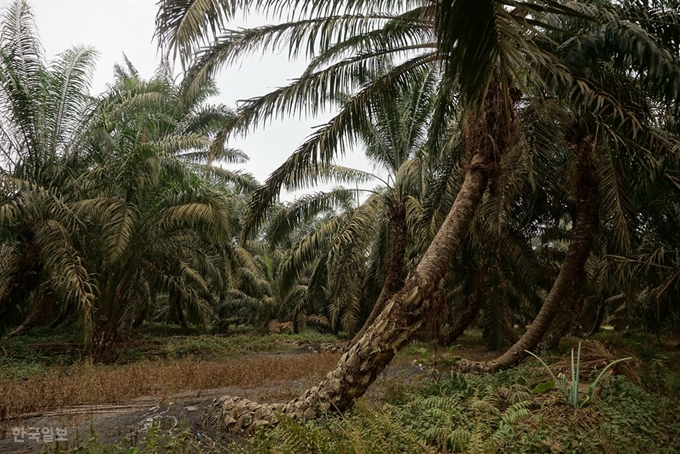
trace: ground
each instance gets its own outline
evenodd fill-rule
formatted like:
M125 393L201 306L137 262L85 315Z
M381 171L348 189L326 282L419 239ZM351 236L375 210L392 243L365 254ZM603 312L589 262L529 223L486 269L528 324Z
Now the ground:
M265 402L287 401L314 383L336 364L339 354L333 347L343 342L331 336L308 333L301 335L264 335L245 333L228 336L216 336L187 332L148 330L131 341L116 365L93 365L78 357L78 343L67 334L42 332L1 344L0 401L0 452L58 452L54 443L15 443L12 428L68 428L69 448L80 446L87 452L109 452L110 447L163 445L184 446L179 452L209 451L226 446L259 450L287 452L278 441L275 449L260 439L260 444L224 433L210 421L214 399L223 395L235 395ZM490 435L502 440L501 422L510 417L511 403L504 403L515 390L532 418L520 411L521 418L512 420L515 437L539 432L544 425L561 419L564 427L576 427L588 434L588 425L612 428L618 434L617 410L600 404L575 412L566 408L558 392L530 395L532 390L548 378L537 364L485 379L459 378L449 370L459 356L475 360L489 360L501 353L488 351L479 333L471 332L462 337L452 349L436 349L426 342L415 342L405 349L360 402L353 427L363 427L363 411L390 415L391 424L397 424L409 409L442 393L447 398L461 394L455 405L473 412L460 423L455 423L457 416L450 413L451 427L479 417L470 399L486 402L486 388L496 390L491 402L497 422L488 422ZM654 392L664 388L677 399L680 382L668 373L668 364L680 363L677 350L667 348L651 349L648 342L609 338L611 345L618 344L626 355L638 344L637 360L645 363L644 376L649 392L637 400L664 398L664 408L678 408L664 396L655 397ZM410 428L429 448L455 451L457 446L452 440L437 447L436 434L447 428L435 425L431 433L419 427L429 427L425 420ZM587 452L567 449L564 439L546 436L538 442L527 439L527 446L533 442L539 448L533 452ZM636 452L604 449L616 445L604 429L592 435L601 448L598 452ZM470 426L468 432L460 431L448 437L469 447L480 429ZM649 431L676 431L680 441L680 428L666 427L668 415L664 413ZM443 413L453 406L434 399L419 416L441 404ZM639 431L632 423L621 434ZM340 431L351 439L351 430L341 426ZM580 385L583 395L588 389L588 381ZM284 437L278 428L271 437ZM562 354L574 343L566 342ZM552 367L558 371L561 367L558 361ZM620 392L631 394L625 385Z
M79 345L65 333L43 333L13 340L2 345L3 365L0 381L0 452L39 452L45 448L45 443L35 443L24 437L25 443L15 443L12 428L31 427L68 428L70 444L81 444L95 436L100 443L115 444L124 439L135 440L143 438L153 422L166 428L179 426L192 429L207 440L215 436L213 427L205 423L206 411L212 408L213 399L223 395L236 395L266 402L288 401L318 380L337 363L342 342L335 337L313 333L302 335L265 335L250 333L222 336L189 333L179 330L161 331L150 329L128 344L116 365L95 365L79 358ZM404 355L384 377L403 376L421 371L417 366L409 367L409 355Z

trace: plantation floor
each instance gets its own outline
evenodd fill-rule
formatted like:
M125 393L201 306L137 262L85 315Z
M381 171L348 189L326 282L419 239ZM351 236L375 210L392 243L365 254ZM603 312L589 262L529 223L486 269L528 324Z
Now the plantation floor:
M82 358L79 344L70 333L39 332L34 335L12 339L0 345L0 452L38 452L56 445L33 442L24 436L25 443L15 443L12 429L34 427L53 429L67 428L70 447L76 446L94 437L100 442L113 445L124 438L131 441L144 436L151 422L170 429L179 424L209 441L215 435L204 419L215 397L230 394L268 402L287 401L311 386L336 365L340 352L328 352L341 344L335 337L313 333L298 335L256 335L249 333L231 336L203 335L171 329L167 332L152 330L143 332L127 345L115 365L95 365ZM428 349L414 346L397 360L382 380L416 378L424 374L423 367L412 363Z
M208 445L222 437L208 421L214 399L224 395L236 395L265 402L282 402L297 396L335 366L340 353L317 353L320 345L307 345L303 347L276 353L257 354L247 358L212 361L189 359L138 363L133 365L109 366L78 365L67 373L54 375L43 374L13 382L5 381L0 392L10 402L3 405L11 411L1 422L4 436L0 438L0 453L40 452L54 446L29 441L26 436L24 443L15 443L12 428L30 427L67 428L70 449L94 438L100 443L114 445L124 440L133 444L146 436L150 426L155 425L165 431L171 432L178 427L189 430ZM414 361L419 355L407 354L401 356L383 376L368 398L378 400L378 395L386 384L397 381L402 384L418 381L426 376L425 366ZM232 386L212 387L216 384L229 384ZM182 393L170 393L176 389L183 389ZM35 411L23 412L19 409L30 409ZM68 402L79 404L69 406Z
M159 393L154 397L138 397L127 400L116 399L110 404L101 403L88 405L80 405L64 409L20 415L5 421L6 436L0 441L0 453L11 452L39 452L49 446L41 443L15 443L11 433L11 427L52 427L67 428L69 444L72 448L94 437L101 443L115 444L125 438L133 443L138 439L144 437L152 424L158 425L161 429L169 431L180 425L191 430L206 441L219 436L211 425L206 423L206 417L215 398L228 394L241 395L255 400L272 401L287 400L299 393L309 380L318 379L318 373L312 370L316 367L323 369L336 360L335 355L301 354L297 358L286 357L286 363L299 370L294 374L282 367L283 361L246 360L239 364L245 370L257 371L265 364L272 373L269 377L262 376L257 382L249 380L253 377L242 376L234 380L244 382L240 385L187 391L170 395ZM200 369L208 366L197 362L190 369ZM283 377L292 376L296 379L281 379L276 376L278 370Z
M82 453L137 452L208 452L241 449L245 452L272 452L271 445L278 452L300 452L294 447L284 449L287 435L276 432L251 445L251 441L223 434L209 419L214 399L223 395L236 395L266 402L286 401L302 392L334 367L340 354L324 351L335 338L311 333L300 336L282 335L259 335L215 336L178 333L144 334L130 344L117 365L93 365L77 356L77 345L64 334L51 338L47 333L0 344L0 453L41 452L66 452L51 444L13 442L12 427L67 428L69 449L83 445ZM432 447L426 452L440 452L433 434L472 424L467 435L463 429L445 436L462 443L486 432L513 447L510 435L498 432L502 427L525 439L514 452L559 452L636 452L636 442L654 452L680 438L680 413L680 350L656 345L650 338L640 339L609 335L601 340L622 356L636 357L631 385L617 383L591 407L575 411L564 405L557 391L531 397L526 393L547 378L545 372L531 361L512 371L485 378L458 378L449 371L457 356L475 360L490 360L501 352L488 352L479 332L466 333L452 349L434 349L427 344L415 342L402 351L359 404L358 416L350 416L347 422L328 422L346 436L369 422L377 415L391 414L390 431L396 430ZM507 389L524 396L532 416L517 418L510 425L484 428L478 409L471 402L493 391L503 396L493 414L508 417ZM564 368L566 354L575 341L567 341L548 361L556 372ZM452 419L450 424L427 433L429 409ZM328 426L305 426L304 432L327 438ZM142 446L140 451L131 450L129 446ZM384 445L381 452L395 451ZM612 440L612 434L625 438ZM340 452L332 445L329 452ZM439 395L452 400L442 402Z

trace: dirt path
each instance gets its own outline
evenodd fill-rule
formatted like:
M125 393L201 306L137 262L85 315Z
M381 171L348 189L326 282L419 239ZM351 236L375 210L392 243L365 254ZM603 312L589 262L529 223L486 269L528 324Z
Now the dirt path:
M15 382L1 392L9 400L28 402L40 410L27 413L5 415L4 421L0 418L0 453L31 453L54 449L58 429L65 432L69 447L78 446L95 435L98 443L115 444L126 438L133 442L143 438L153 423L166 432L187 428L208 441L219 435L205 421L214 399L224 395L237 395L269 402L286 401L298 395L336 363L339 353L322 352L318 345L308 345L283 352L259 354L217 362L205 361L180 362L177 366L163 362L140 365L112 367L91 369L87 367L56 376L41 376L25 381ZM193 389L193 391L167 392L176 388ZM85 400L89 405L72 405ZM210 387L220 383L233 386ZM20 403L13 408L27 408ZM47 432L36 434L35 429Z

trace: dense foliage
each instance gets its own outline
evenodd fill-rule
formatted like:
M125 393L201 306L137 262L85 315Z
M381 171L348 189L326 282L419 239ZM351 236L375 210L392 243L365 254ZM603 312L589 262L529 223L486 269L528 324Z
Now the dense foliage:
M423 325L436 341L449 344L468 326L479 325L493 350L512 345L532 321L546 311L550 328L538 337L552 347L566 334L592 335L607 323L619 330L640 328L668 337L678 336L680 198L678 105L680 98L680 17L674 1L482 2L347 2L324 6L320 2L268 1L159 2L156 33L167 57L150 80L143 80L129 60L115 67L115 79L99 97L88 92L97 52L84 46L68 49L50 63L45 59L28 1L16 0L4 13L0 38L0 148L3 155L0 212L0 330L13 337L37 326L78 326L84 346L96 360L114 361L117 346L133 328L151 320L224 331L236 325L277 328L288 321L297 332L309 325L336 333L361 334L420 262L454 204L474 156L486 146L487 182L470 226L431 297ZM255 127L275 115L314 114L331 104L340 112L297 149L263 184L224 165L245 163L248 156L227 146L229 135ZM249 53L282 49L309 58L309 69L290 85L246 102L238 111L211 102L219 69ZM228 22L236 12L258 9L274 24L251 29L229 30ZM374 165L374 173L341 166L341 154L360 149ZM338 185L335 190L306 194L289 203L279 201L281 190L308 189L326 181ZM177 81L170 66L176 57L186 70ZM570 269L571 290L554 290Z

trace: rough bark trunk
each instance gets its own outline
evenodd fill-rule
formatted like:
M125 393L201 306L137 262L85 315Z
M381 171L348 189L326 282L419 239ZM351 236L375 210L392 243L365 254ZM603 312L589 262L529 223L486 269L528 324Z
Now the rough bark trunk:
M358 341L365 333L368 328L382 311L390 297L403 286L402 274L404 267L404 260L406 248L407 238L406 213L404 204L400 202L396 201L391 205L389 214L391 231L390 232L390 241L387 259L387 269L384 283L380 293L367 319L361 328L353 338L348 345L352 345Z
M321 383L287 404L263 405L241 398L223 397L219 402L222 412L222 421L229 430L251 432L258 426L277 421L272 412L279 412L296 417L313 418L320 411L336 410L343 411L351 407L355 399L363 395L369 386L388 365L398 350L404 346L412 334L421 326L422 320L423 303L430 297L443 276L446 266L466 234L487 185L489 169L494 164L482 154L473 157L458 196L442 226L418 265L407 277L404 287L385 303L385 307L362 337L358 339L340 359L336 367Z
M527 356L526 350L535 350L546 333L565 301L570 301L573 295L579 293L584 274L583 268L590 253L593 226L596 213L598 180L596 166L591 156L592 140L590 136L584 136L573 146L576 171L577 208L566 256L558 275L536 318L522 337L500 357L492 361L483 363L463 360L458 363L458 371L492 372L507 369L516 365Z
M560 312L556 317L548 331L539 346L538 350L553 350L558 347L561 340L566 336L570 334L575 334L579 327L582 316L584 301L583 295L580 288L574 290L578 292L573 294L570 300L563 304ZM578 282L583 283L585 279L583 276Z
M441 288L441 284L433 293L429 300L424 304L423 321L423 329L421 330L427 337L427 341L434 341L435 345L444 345L445 341L445 336L441 329L448 316L448 305L446 304L445 295Z
M117 324L111 323L106 317L102 317L95 323L90 349L90 356L95 363L111 364L115 362L117 358L117 351L116 347L118 334L118 328Z
M405 345L413 333L422 325L425 306L444 275L447 266L466 234L491 177L496 174L499 157L510 141L509 127L511 119L506 115L506 105L503 88L498 81L490 85L480 111L469 115L465 123L466 152L468 159L464 181L446 218L418 265L409 273L402 288L386 301L383 309L364 333L341 357L335 369L328 373L322 382L287 404L263 405L245 399L226 396L219 400L220 416L227 429L238 432L252 432L256 427L276 422L275 411L295 417L314 418L321 412L330 410L343 411L351 407L355 399L363 395L370 385L387 366L399 349Z

